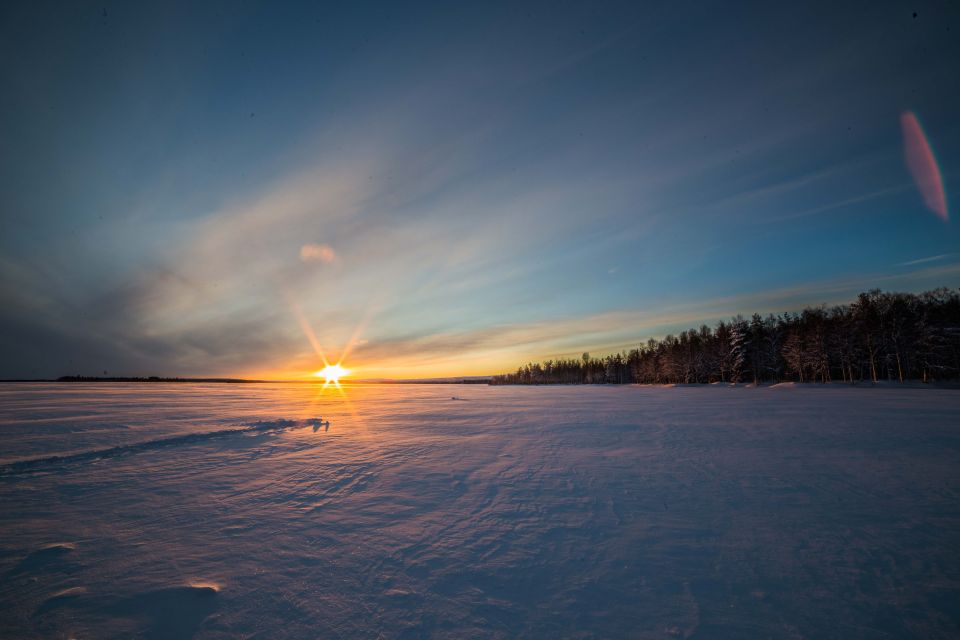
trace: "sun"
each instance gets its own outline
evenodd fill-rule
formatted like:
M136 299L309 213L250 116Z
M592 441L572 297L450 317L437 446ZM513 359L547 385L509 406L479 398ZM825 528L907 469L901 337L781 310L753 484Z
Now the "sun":
M341 377L348 375L351 372L338 363L336 364L328 365L324 368L314 373L314 376L325 378L327 383L338 383Z

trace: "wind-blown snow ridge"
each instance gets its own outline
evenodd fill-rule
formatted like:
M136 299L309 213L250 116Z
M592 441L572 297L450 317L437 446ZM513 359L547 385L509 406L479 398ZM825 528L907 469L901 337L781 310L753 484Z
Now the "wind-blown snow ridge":
M279 420L248 423L241 427L169 437L66 455L56 455L23 460L0 465L0 476L34 471L40 468L55 465L65 465L133 454L163 448L187 445L210 440L245 434L277 432L293 428L304 428L316 424L316 418L299 422L292 420L281 419Z

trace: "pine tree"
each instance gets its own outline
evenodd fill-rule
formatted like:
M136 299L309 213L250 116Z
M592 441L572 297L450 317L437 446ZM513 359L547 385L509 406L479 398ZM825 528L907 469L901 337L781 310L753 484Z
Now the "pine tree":
M741 316L737 316L730 324L730 353L731 381L736 383L741 381L747 365L747 353L749 345L748 326L746 322Z

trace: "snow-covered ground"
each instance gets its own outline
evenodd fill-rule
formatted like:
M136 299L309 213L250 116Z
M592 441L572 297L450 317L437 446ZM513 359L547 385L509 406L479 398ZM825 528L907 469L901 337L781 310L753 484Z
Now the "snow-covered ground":
M947 638L960 636L960 391L929 389L814 387L747 388L525 387L374 385L324 391L309 385L0 384L0 638L158 638L633 637L646 638Z

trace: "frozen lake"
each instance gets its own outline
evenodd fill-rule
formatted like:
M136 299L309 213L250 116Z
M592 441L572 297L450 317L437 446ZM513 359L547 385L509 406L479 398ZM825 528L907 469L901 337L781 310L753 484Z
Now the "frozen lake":
M547 638L954 638L960 636L960 390L816 387L746 388L524 387L377 385L321 390L313 385L117 384L0 384L0 636L7 638L321 638L524 637Z

